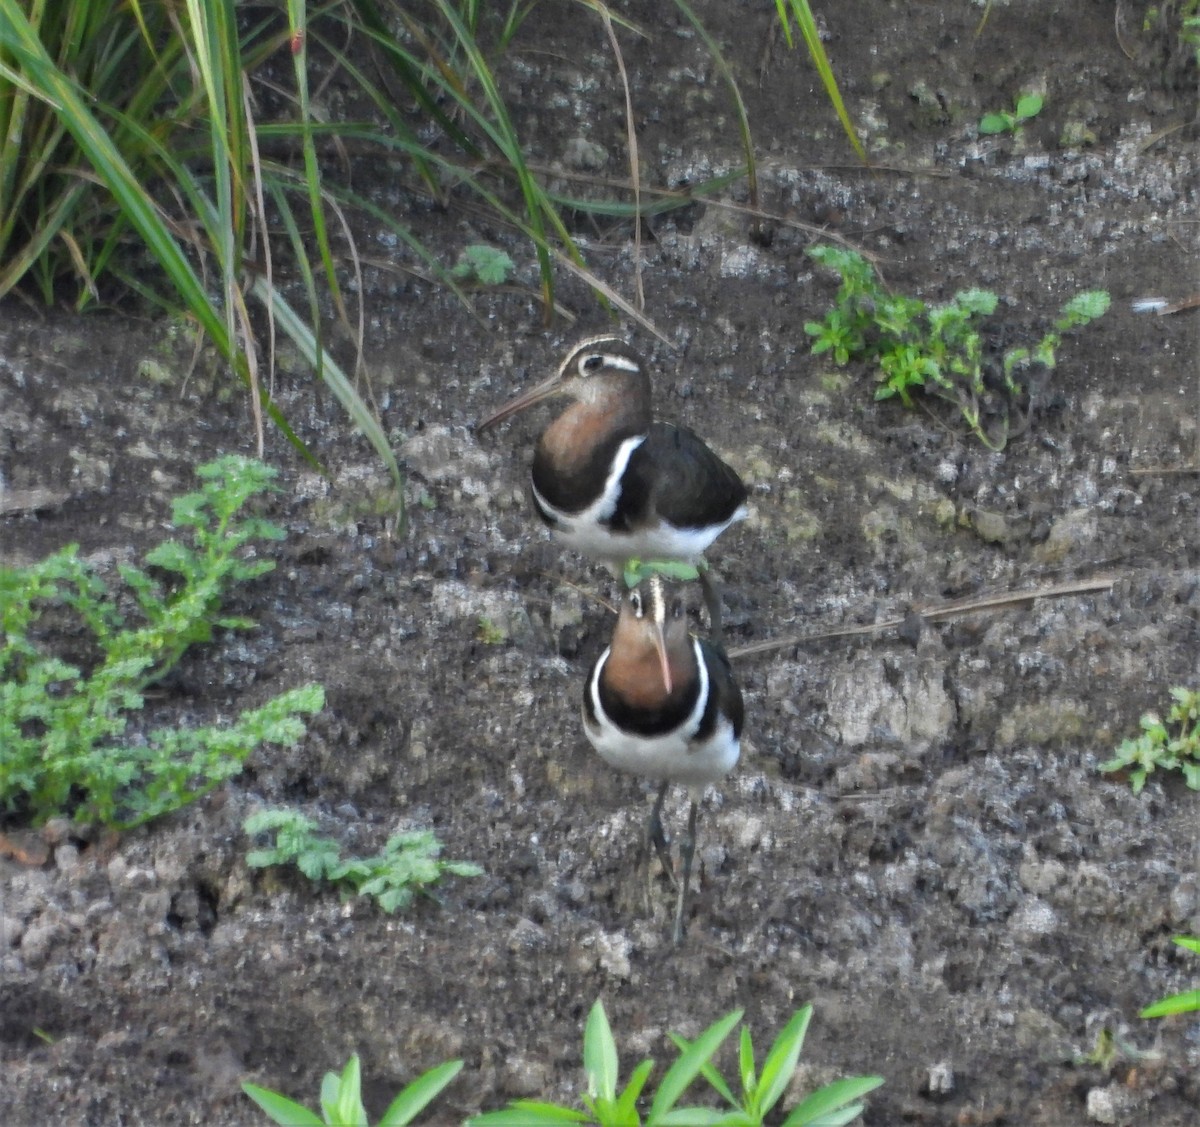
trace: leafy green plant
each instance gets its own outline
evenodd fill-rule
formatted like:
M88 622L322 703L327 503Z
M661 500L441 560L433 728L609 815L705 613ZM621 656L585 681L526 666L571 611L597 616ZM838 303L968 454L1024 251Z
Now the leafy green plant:
M368 1119L361 1097L361 1075L359 1058L356 1053L350 1059L340 1075L333 1072L325 1073L320 1092L321 1118L302 1105L272 1090L249 1083L242 1083L243 1091L280 1127L367 1127ZM461 1070L464 1062L455 1059L429 1070L407 1085L395 1098L378 1122L377 1127L406 1127L433 1101Z
M476 635L477 640L486 645L504 645L508 639L508 633L502 626L498 625L486 616L480 616L478 620L478 627Z
M247 853L247 865L256 868L293 864L312 882L326 881L340 888L345 895L371 897L387 914L409 906L417 893L432 897L430 888L446 875L469 877L481 875L484 870L470 862L440 860L442 845L431 831L412 831L391 836L379 855L363 858L355 857L343 858L337 841L317 835L317 825L311 818L295 810L277 808L259 811L247 818L243 829L251 836L274 832L274 845Z
M191 543L171 538L148 553L145 561L155 573L126 563L117 568L126 588L122 599L110 594L102 578L68 546L30 567L0 570L0 748L0 805L38 821L67 812L76 818L126 829L187 805L239 773L246 758L262 743L294 744L306 731L299 714L319 712L324 700L321 686L309 685L282 694L223 728L157 729L125 740L129 715L143 708L143 691L171 670L191 645L211 641L214 629L249 629L253 621L221 612L227 591L272 569L273 562L246 558L252 542L283 537L277 525L241 511L252 497L271 487L275 471L251 459L229 455L198 468L201 490L176 498L171 509L174 527L189 530ZM75 616L87 630L96 657L91 663L70 661L46 649L44 616L51 611ZM140 622L131 625L122 606L135 601Z
M1117 748L1115 756L1098 767L1103 772L1129 771L1130 783L1135 794L1141 792L1150 773L1157 769L1181 771L1189 788L1200 791L1200 692L1174 686L1169 692L1175 703L1171 706L1165 724L1157 713L1150 712L1143 715L1140 722L1141 736L1123 741Z
M1162 1017L1182 1013L1200 1011L1200 988L1165 997L1140 1011L1140 1016L1144 1018ZM1200 954L1200 938L1185 936L1175 936L1174 943L1196 954Z
M776 1039L763 1062L761 1074L756 1073L750 1030L743 1025L739 1046L739 1077L742 1092L739 1098L709 1060L702 1066L701 1073L734 1110L708 1122L726 1127L762 1127L767 1116L786 1091L795 1072L813 1010L811 1003L797 1011ZM861 1098L885 1082L878 1076L843 1078L824 1086L804 1099L782 1122L782 1127L843 1127L860 1115L864 1107ZM680 1049L687 1051L691 1044L673 1033L672 1039Z
M608 1127L760 1127L784 1093L794 1073L812 1011L811 1005L796 1013L774 1043L764 1062L761 1076L756 1077L749 1031L743 1027L740 1042L740 1069L744 1098L736 1099L711 1061L743 1014L735 1010L711 1025L694 1042L671 1034L680 1054L660 1080L643 1120L637 1105L655 1066L653 1060L644 1060L635 1068L626 1085L618 1092L618 1055L610 1027L600 1000L590 1010L584 1034L583 1056L587 1088L581 1099L584 1111L536 1101L516 1100L505 1110L483 1113L469 1120L467 1127L534 1127L541 1124L591 1124ZM783 1121L784 1127L842 1127L863 1111L859 1098L883 1082L879 1077L861 1077L835 1082L812 1094ZM699 1107L675 1107L698 1073L704 1076L734 1109L725 1112Z
M985 114L979 124L979 133L989 135L1004 133L1018 133L1022 125L1039 114L1044 104L1044 96L1039 93L1023 93L1015 99L1013 111L999 111Z
M487 286L497 286L506 282L516 268L510 256L502 250L486 245L468 245L460 254L457 262L450 272L450 276L458 281L472 281Z
M627 1084L618 1092L618 1053L602 1003L598 999L589 1013L584 1032L583 1059L587 1088L581 1099L584 1112L554 1104L529 1100L513 1101L506 1109L484 1113L467 1120L467 1127L530 1127L541 1124L591 1124L607 1127L649 1127L659 1124L681 1124L706 1122L704 1109L675 1109L675 1105L705 1062L712 1057L739 1019L743 1011L734 1011L707 1028L673 1063L660 1082L643 1121L636 1106L655 1065L652 1059L643 1060L634 1070Z
M840 367L855 359L874 360L878 366L877 401L897 396L905 407L914 407L914 392L919 391L955 405L971 432L990 449L1001 451L1014 431L1010 418L1028 395L1028 373L1035 365L1047 371L1054 369L1063 333L1087 324L1105 313L1111 300L1105 291L1085 291L1066 302L1052 328L1033 348L1011 347L994 364L988 361L980 320L995 312L998 300L994 292L978 289L961 290L945 305L929 306L919 299L885 291L869 263L859 253L829 244L810 248L810 257L840 274L841 282L834 305L822 322L806 322L804 331L814 338L813 354L828 353Z

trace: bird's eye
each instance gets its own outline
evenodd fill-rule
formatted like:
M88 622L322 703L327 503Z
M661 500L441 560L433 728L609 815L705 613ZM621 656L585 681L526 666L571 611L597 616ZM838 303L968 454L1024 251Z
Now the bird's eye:
M643 611L643 606L641 593L635 590L630 593L630 603L636 615L641 618Z
M603 366L604 360L603 356L597 352L584 357L580 365L581 371L585 374L590 374L596 372Z

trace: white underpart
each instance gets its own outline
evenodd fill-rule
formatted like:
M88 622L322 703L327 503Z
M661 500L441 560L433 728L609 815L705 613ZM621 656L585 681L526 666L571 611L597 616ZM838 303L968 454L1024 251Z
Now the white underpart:
M597 719L595 726L589 724L585 713L585 732L593 746L605 761L617 769L656 779L666 779L697 789L724 778L738 761L740 746L730 721L721 717L708 739L695 743L694 738L702 720L709 689L709 676L698 642L693 638L691 642L698 665L700 680L700 691L691 713L672 731L653 737L623 732L607 718L601 706L599 691L600 677L612 648L606 649L597 663L587 686L587 692Z
M600 523L611 518L617 507L621 493L621 478L633 453L645 440L645 436L636 436L625 440L618 449L598 500L576 514L569 514L552 505L533 487L534 494L540 507L551 514L558 523L553 531L556 536L583 555L619 565L630 559L662 559L696 561L719 535L732 524L747 517L748 510L742 505L724 523L693 529L675 528L660 521L657 525L630 532L612 531Z

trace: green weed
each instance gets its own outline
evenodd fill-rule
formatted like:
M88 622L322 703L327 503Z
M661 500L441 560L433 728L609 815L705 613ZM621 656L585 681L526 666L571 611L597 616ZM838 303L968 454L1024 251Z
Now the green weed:
M987 135L997 134L1007 132L1015 134L1019 132L1022 125L1040 113L1044 103L1044 95L1037 93L1023 93L1016 99L1013 111L1001 111L985 114L979 124L979 133Z
M1200 989L1197 989L1166 997L1144 1008L1140 1013L1141 1018L1151 1018L1167 1016L1182 1013L1200 1011ZM1196 954L1200 954L1200 938L1184 936L1176 936L1173 941L1178 945Z
M356 895L371 898L388 914L409 906L417 893L432 896L430 888L446 875L470 877L481 875L483 870L473 863L441 860L439 856L443 847L431 831L412 831L391 836L378 856L343 858L337 841L317 836L317 823L300 812L287 809L265 809L248 817L243 828L251 836L272 832L275 838L273 846L249 852L246 863L255 868L293 864L313 882L327 882L339 888L347 897Z
M536 1124L590 1124L599 1127L716 1127L761 1127L766 1114L777 1104L792 1078L812 1010L810 1005L797 1013L772 1046L759 1077L755 1075L749 1032L743 1028L740 1057L743 1099L735 1099L711 1061L743 1014L739 1009L716 1021L691 1043L673 1034L680 1053L659 1082L643 1119L637 1105L654 1069L653 1059L641 1061L619 1092L619 1063L615 1040L600 1000L590 1010L584 1033L583 1058L587 1087L581 1098L584 1111L544 1102L518 1099L503 1110L483 1113L468 1120L467 1127L532 1127ZM837 1081L809 1097L782 1121L784 1127L841 1127L862 1112L862 1104L854 1101L883 1082L878 1076ZM675 1106L699 1073L730 1102L733 1112Z
M359 1058L354 1054L340 1075L329 1071L323 1079L320 1095L322 1119L302 1105L272 1090L243 1082L243 1091L280 1127L367 1127L368 1121L361 1097L361 1075ZM404 1088L393 1101L378 1122L377 1127L406 1127L454 1078L464 1065L461 1060L449 1061L426 1072Z
M763 1062L761 1074L756 1073L750 1030L743 1025L740 1038L738 1075L742 1094L737 1097L710 1061L702 1066L701 1073L734 1110L719 1121L729 1127L762 1127L768 1114L784 1094L795 1072L813 1010L811 1003L797 1012L776 1039ZM842 1127L858 1117L864 1108L861 1098L882 1084L882 1076L843 1078L824 1086L806 1097L783 1121L784 1127ZM691 1047L682 1037L671 1035L678 1047L685 1051Z
M477 631L476 636L477 640L486 645L504 645L508 639L508 635L505 629L494 622L487 616L479 616L477 623Z
M473 244L464 248L455 265L450 271L450 276L457 281L475 282L485 286L496 286L504 284L515 270L515 264L509 255L502 250L486 245Z
M1007 350L996 365L987 358L979 320L994 313L999 299L993 292L980 289L959 290L948 304L931 306L917 298L891 293L882 288L871 265L858 253L831 244L811 248L808 255L839 274L842 280L833 307L822 322L806 322L804 331L814 338L813 354L828 353L840 367L855 359L873 360L878 366L876 400L898 397L905 407L914 407L914 393L919 391L955 405L971 432L991 450L1000 450L1025 424L1014 427L1011 419L1028 395L1028 371L1036 366L1048 371L1055 367L1063 333L1087 324L1105 313L1111 300L1105 291L1084 291L1065 304L1053 326L1033 348L1014 347Z
M1171 707L1165 724L1157 713L1145 713L1140 720L1141 736L1123 741L1117 748L1115 756L1098 767L1103 772L1128 771L1133 793L1141 792L1150 773L1157 769L1182 771L1188 788L1200 791L1200 692L1175 686L1169 691L1175 702Z
M143 691L171 670L191 645L210 641L215 629L249 629L253 621L221 612L228 590L272 570L272 561L248 559L245 551L254 541L281 539L284 532L269 521L241 511L252 497L271 487L275 471L251 459L229 455L198 468L201 490L176 498L171 509L174 527L190 532L190 543L172 538L149 552L144 561L154 572L124 563L117 568L126 590L117 597L72 544L30 567L0 570L0 789L0 805L38 822L60 813L121 828L138 825L188 804L239 773L246 758L260 743L294 744L306 730L299 715L323 708L323 689L313 684L286 692L224 727L157 729L130 740L124 738L130 714L143 708ZM86 629L94 660L74 662L47 649L44 616L49 612L76 618ZM136 623L129 622L125 607L136 602Z

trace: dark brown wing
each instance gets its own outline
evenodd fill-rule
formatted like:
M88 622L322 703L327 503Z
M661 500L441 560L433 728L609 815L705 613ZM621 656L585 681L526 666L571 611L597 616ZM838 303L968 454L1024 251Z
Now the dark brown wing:
M653 423L644 442L633 452L622 480L622 492L611 523L616 530L631 530L653 523L657 517L678 528L701 528L726 523L746 500L747 490L737 473L723 461L690 429L665 423Z

